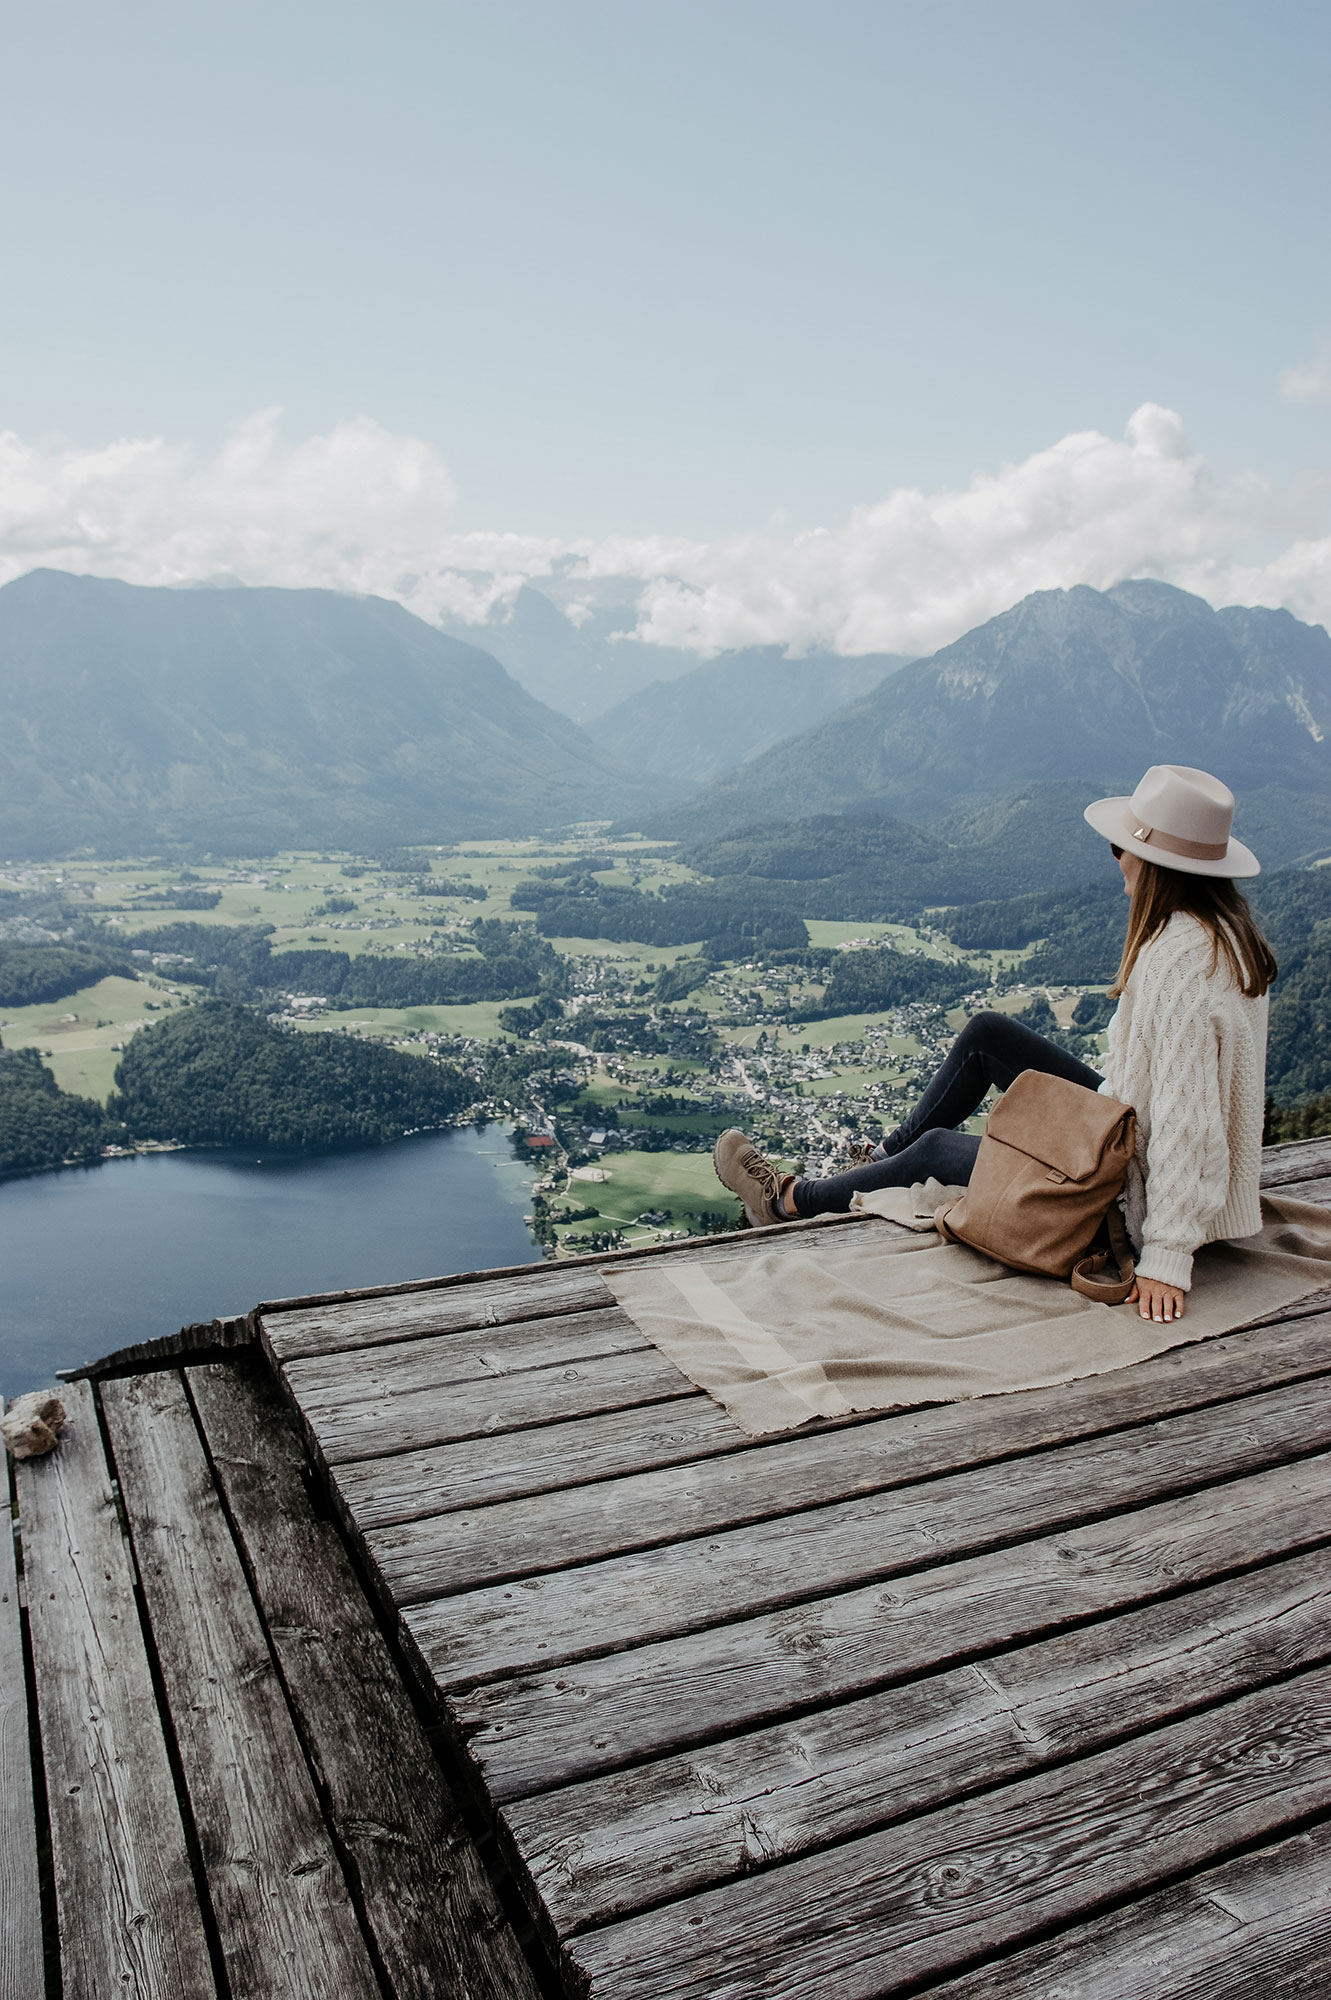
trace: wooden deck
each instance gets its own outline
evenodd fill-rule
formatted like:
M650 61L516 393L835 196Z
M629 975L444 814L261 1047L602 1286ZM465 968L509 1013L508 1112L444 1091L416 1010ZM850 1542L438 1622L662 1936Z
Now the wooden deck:
M257 1326L344 1525L475 1782L568 1992L608 2000L846 2000L925 1991L961 2000L1325 1994L1331 1987L1331 1508L1331 1298L1312 1299L1270 1322L1072 1386L819 1426L755 1443L639 1335L588 1261L261 1309ZM1331 1204L1331 1142L1269 1153L1266 1182ZM656 1253L727 1261L750 1253L743 1235ZM795 1228L762 1234L763 1246L800 1241Z
M538 1989L334 1525L311 1502L306 1457L268 1373L253 1356L74 1384L64 1393L71 1424L56 1454L15 1467L27 1618L23 1632L12 1570L0 1574L0 1858L0 1993L4 2000L111 2000L428 2000L534 2000ZM25 1697L25 1640L36 1714L30 1738Z

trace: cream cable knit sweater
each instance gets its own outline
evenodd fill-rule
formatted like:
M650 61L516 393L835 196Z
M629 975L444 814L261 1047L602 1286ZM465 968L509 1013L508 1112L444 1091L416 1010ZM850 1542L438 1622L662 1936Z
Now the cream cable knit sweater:
M1246 998L1221 961L1212 972L1210 932L1194 918L1178 912L1141 952L1110 1023L1103 1092L1133 1106L1137 1114L1136 1158L1131 1162L1122 1205L1129 1233L1139 1250L1138 1274L1188 1290L1194 1252L1202 1243L1257 1234L1261 1227L1259 1189L1265 1084L1268 998Z

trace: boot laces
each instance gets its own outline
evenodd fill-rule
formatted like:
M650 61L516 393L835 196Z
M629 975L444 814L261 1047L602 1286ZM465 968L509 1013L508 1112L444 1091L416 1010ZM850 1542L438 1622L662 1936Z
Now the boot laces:
M766 1196L774 1203L778 1202L784 1177L770 1161L753 1149L743 1164Z

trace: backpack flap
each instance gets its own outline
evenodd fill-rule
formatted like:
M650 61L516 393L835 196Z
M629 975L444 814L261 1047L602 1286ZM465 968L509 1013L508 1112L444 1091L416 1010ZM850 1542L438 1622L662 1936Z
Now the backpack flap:
M1125 1163L1131 1151L1131 1140L1123 1147L1125 1121L1134 1119L1129 1106L1056 1075L1029 1069L1019 1075L990 1111L986 1135L1021 1152L1067 1180L1084 1182L1103 1171L1105 1152L1117 1136Z

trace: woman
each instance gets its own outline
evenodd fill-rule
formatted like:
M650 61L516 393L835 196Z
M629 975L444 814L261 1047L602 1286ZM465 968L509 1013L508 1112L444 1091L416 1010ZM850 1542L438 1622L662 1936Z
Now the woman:
M1268 994L1278 966L1234 879L1257 875L1261 864L1231 833L1234 796L1217 778L1188 767L1158 765L1149 769L1131 798L1105 798L1086 808L1086 821L1109 841L1131 902L1126 941L1112 993L1120 1001L1110 1024L1104 1078L1031 1030L995 1011L971 1018L912 1113L877 1146L869 1163L823 1180L782 1175L735 1130L722 1134L714 1151L718 1178L740 1197L754 1226L848 1210L856 1191L912 1185L932 1176L946 1185L968 1182L980 1140L957 1129L980 1107L991 1085L1002 1091L1025 1069L1046 1070L1133 1105L1137 1115L1136 1149L1121 1204L1138 1257L1133 1300L1144 1319L1180 1319L1195 1251L1204 1243L1256 1234L1261 1228L1259 1194Z

